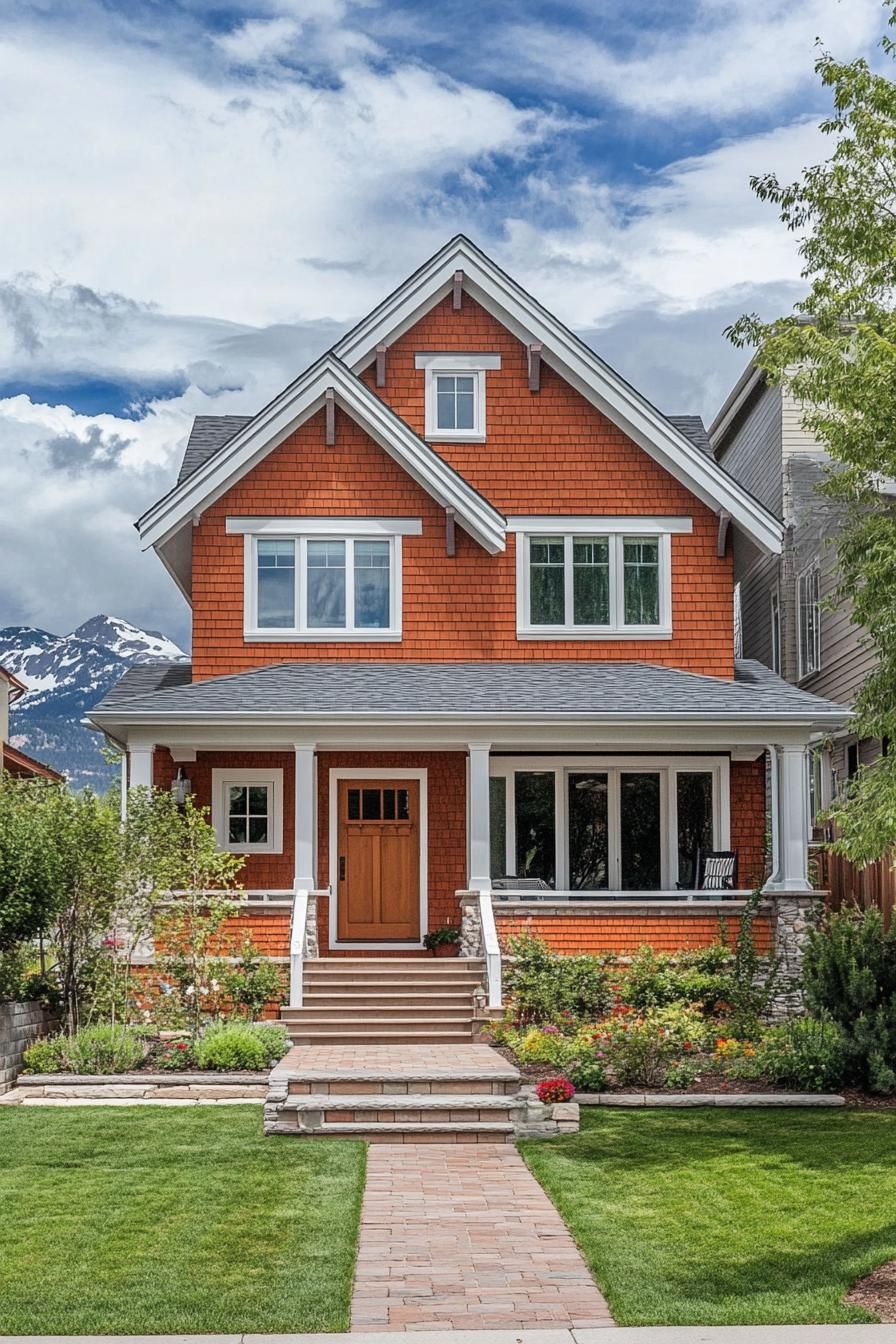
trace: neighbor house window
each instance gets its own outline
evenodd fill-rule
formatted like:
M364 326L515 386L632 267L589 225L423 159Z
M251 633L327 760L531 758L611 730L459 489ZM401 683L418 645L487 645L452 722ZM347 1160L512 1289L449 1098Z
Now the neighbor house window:
M821 664L820 614L819 570L817 562L815 562L799 575L797 583L799 645L799 675L801 679L819 671Z
M518 535L518 634L531 637L634 635L662 636L671 634L671 548L669 535L626 535L623 531L603 533L573 533L558 531Z
M424 371L425 437L430 440L462 441L483 441L486 433L486 372L501 368L501 356L487 354L435 353L423 352L415 356L415 368Z
M774 672L781 674L782 662L780 592L777 587L771 592L771 628L770 632L771 646L771 665Z
M212 820L220 848L239 853L282 853L282 770L263 770L256 772L241 772L215 769L212 773Z
M401 536L421 534L420 519L345 520L281 519L268 520L228 519L228 531L245 534L245 634L247 639L399 639L401 632ZM337 531L340 524L357 529L357 536ZM265 531L253 531L261 523L265 524Z

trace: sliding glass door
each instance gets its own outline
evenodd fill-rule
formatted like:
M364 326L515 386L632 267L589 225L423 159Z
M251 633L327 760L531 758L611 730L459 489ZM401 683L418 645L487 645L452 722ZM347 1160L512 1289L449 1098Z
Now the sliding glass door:
M492 876L542 879L555 889L579 893L609 891L662 891L690 885L694 881L697 849L728 846L728 759L724 757L685 757L547 758L493 757L491 764L491 828Z

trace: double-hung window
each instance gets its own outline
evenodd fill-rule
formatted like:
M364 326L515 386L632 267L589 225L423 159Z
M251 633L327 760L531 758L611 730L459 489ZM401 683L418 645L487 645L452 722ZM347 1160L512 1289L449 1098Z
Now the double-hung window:
M396 639L401 635L401 535L420 534L420 520L272 520L228 519L228 529L245 533L245 634L248 639ZM258 531L250 531L253 525L263 524Z
M517 582L518 634L523 637L659 637L671 635L671 529L654 532L634 528L635 520L602 520L612 526L588 528L586 519L573 530L562 527L559 519L550 531L550 521L520 520L517 530ZM688 524L673 530L690 530L690 520L669 520L663 522Z
M797 582L799 679L803 679L820 670L821 662L819 562L815 561L799 575Z

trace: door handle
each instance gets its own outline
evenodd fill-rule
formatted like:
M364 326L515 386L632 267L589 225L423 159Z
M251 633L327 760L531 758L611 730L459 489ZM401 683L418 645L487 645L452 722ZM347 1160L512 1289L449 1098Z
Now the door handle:
M339 856L339 867L338 876L340 881L344 881L346 876L346 861L345 856Z

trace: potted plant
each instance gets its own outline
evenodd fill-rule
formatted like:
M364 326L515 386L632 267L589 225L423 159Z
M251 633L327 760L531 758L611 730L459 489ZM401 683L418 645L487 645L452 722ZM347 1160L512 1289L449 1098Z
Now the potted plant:
M458 954L460 939L460 929L454 926L442 926L424 935L423 945L435 956L454 956Z

